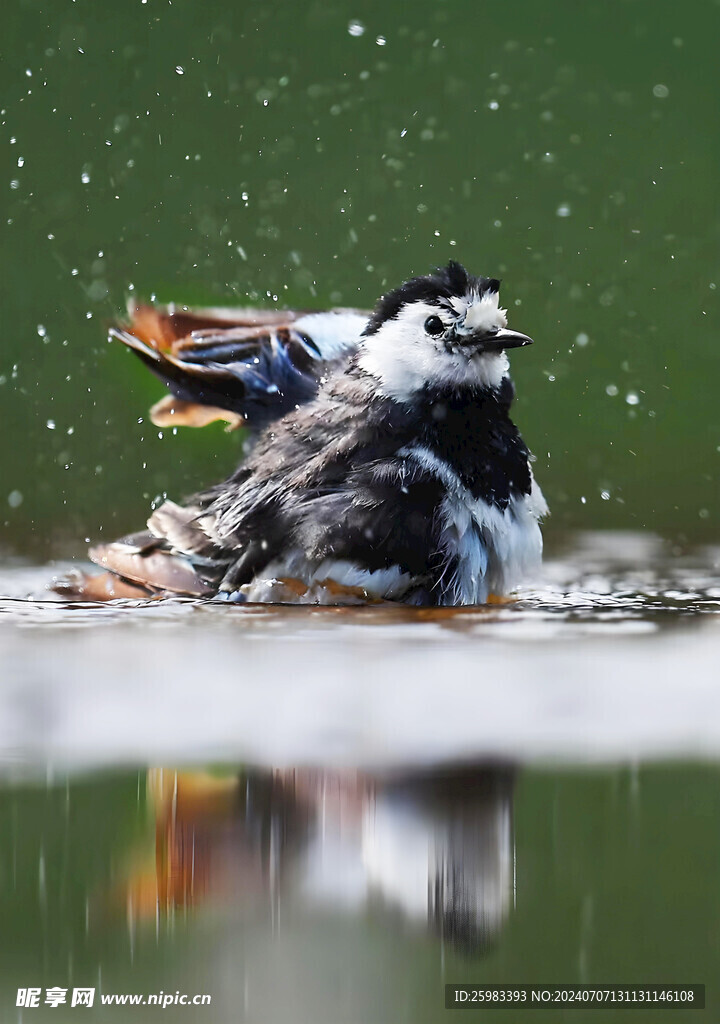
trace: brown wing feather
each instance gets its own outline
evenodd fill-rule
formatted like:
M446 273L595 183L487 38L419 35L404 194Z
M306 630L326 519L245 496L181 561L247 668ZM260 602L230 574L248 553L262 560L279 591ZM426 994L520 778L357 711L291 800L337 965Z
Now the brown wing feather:
M225 421L227 425L225 429L229 431L237 429L243 425L245 421L243 415L216 407L207 405L201 405L183 400L171 394L156 402L150 409L150 418L153 424L159 427L169 427L186 426L198 428L217 421Z
M365 316L360 310L329 310L330 320L311 318L306 312L287 310L273 311L244 308L228 309L201 309L133 303L128 308L128 324L111 328L110 334L131 349L182 404L164 402L152 409L152 421L161 426L201 426L220 418L228 419L232 427L242 424L257 430L310 400L325 375L348 359L357 341ZM346 320L337 320L341 345L326 347L327 330L333 331L333 315L346 314L359 322L348 328ZM217 410L223 410L232 415L223 417Z
M210 572L218 566L218 558L222 559L222 555L204 529L199 519L204 512L196 506L181 506L169 500L154 511L148 521L148 528L151 534L164 544L172 548L174 552L187 555L207 566Z
M151 371L162 380L171 391L172 397L154 405L150 413L152 422L159 426L204 426L219 419L227 420L230 430L245 424L244 403L247 397L245 385L237 372L238 361L252 367L260 353L271 349L278 337L282 339L298 369L308 370L314 358L293 335L291 325L301 314L292 311L222 310L191 311L137 304L129 308L130 323L123 327L112 327L109 334L132 350Z
M92 561L104 568L132 582L160 591L195 597L206 597L214 594L214 588L204 581L185 556L162 548L161 541L156 541L156 547L148 548L143 551L123 540L90 548L89 555Z
M209 331L214 333L235 327L246 328L250 336L263 330L291 324L303 314L302 312L257 310L248 308L205 308L197 310L184 307L178 308L174 305L158 306L131 301L128 306L129 323L126 331L154 350L174 353L175 348L193 346L194 342L190 335L199 331Z
M93 575L77 570L71 570L67 574L52 581L49 588L67 600L101 602L119 599L144 599L160 596L157 592L128 582L111 572Z

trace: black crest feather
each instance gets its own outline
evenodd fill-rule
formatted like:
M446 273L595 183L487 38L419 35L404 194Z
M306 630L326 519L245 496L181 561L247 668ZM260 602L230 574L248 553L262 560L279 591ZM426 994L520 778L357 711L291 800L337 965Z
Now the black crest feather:
M377 332L383 323L396 317L403 306L420 300L431 303L456 297L461 297L474 290L480 295L499 291L500 281L496 279L470 275L458 261L450 260L445 267L440 267L430 274L412 278L399 287L387 293L380 298L363 333L366 337Z

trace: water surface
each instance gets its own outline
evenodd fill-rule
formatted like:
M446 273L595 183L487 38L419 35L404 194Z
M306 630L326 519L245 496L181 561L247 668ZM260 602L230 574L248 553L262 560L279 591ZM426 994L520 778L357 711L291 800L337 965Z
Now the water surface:
M0 648L6 669L0 684L1 759L15 770L52 764L72 768L169 758L185 762L224 758L273 767L281 765L424 766L495 757L523 761L587 761L718 754L720 750L720 700L716 672L720 640L720 551L706 547L681 556L659 540L643 536L583 535L545 565L543 585L519 593L517 602L480 608L426 610L389 606L346 608L238 606L180 599L83 604L48 601L49 566L5 572L0 607Z

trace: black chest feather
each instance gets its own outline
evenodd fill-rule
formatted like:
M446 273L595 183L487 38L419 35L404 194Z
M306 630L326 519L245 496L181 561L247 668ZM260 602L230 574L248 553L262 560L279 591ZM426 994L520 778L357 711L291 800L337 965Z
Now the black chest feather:
M425 395L420 413L423 421L422 441L433 453L453 467L464 485L473 496L504 510L513 495L528 494L531 488L529 451L508 413L512 395L512 385L507 380L507 386L498 391L431 393Z

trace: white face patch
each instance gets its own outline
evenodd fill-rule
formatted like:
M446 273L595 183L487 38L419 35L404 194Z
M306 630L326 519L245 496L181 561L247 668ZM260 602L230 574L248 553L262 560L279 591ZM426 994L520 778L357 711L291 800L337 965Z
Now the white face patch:
M460 304L459 314L462 318L457 328L458 333L472 333L478 331L488 331L494 328L505 328L507 324L506 310L499 308L499 293L487 293L481 297L470 295L470 302L466 299L458 300Z
M460 335L507 326L506 311L498 307L498 293L489 293L481 297L473 292L463 297L454 297L438 304L419 301L403 305L396 317L383 323L378 331L361 342L359 366L377 379L381 393L399 402L411 400L412 396L426 387L473 385L492 388L498 388L510 367L505 351L479 352L456 345L446 348L447 334L432 337L423 326L429 317L439 317L448 333L452 327Z

